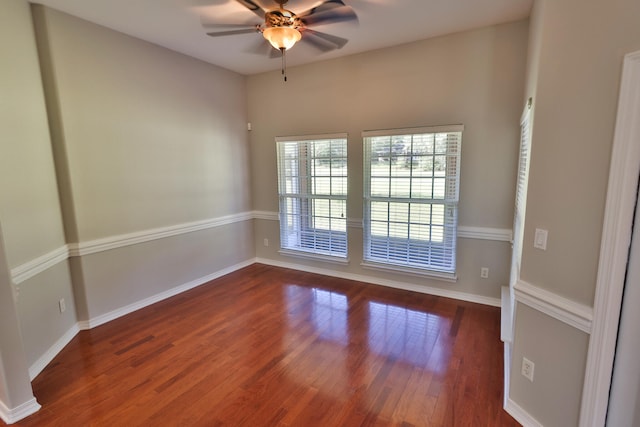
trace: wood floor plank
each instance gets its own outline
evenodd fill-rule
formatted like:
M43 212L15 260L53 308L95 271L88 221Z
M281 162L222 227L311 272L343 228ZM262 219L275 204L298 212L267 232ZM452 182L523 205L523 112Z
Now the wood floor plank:
M499 340L500 314L497 308L258 264L253 265L88 331L81 331L33 382L34 393L43 409L15 425L21 427L44 426L252 426L308 427L355 426L441 427L446 426L519 426L502 408L502 344Z

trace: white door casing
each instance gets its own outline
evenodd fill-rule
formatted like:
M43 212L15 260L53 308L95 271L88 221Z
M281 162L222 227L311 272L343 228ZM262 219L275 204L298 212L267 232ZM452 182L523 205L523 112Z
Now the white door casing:
M631 237L632 226L640 166L640 50L625 56L624 60L610 170L595 294L592 328L589 344L581 408L580 427L600 427L604 425L607 412L619 318Z
M612 382L606 421L608 427L632 427L640 425L640 408L637 404L640 400L640 366L637 362L637 356L640 351L640 335L637 328L640 323L640 311L636 309L640 298L640 212L636 203L636 209L629 260L624 288L619 330L615 354Z

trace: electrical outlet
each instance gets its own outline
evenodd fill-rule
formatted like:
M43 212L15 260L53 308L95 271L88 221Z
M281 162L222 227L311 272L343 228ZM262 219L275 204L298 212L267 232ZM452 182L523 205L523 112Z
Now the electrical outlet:
M528 379L532 382L534 381L534 372L535 364L531 361L524 357L523 356L522 363L522 367L521 371L522 375Z
M59 300L59 307L60 313L64 313L66 310L66 304L64 299L63 298Z
M267 247L269 246L269 240L268 238L264 238L263 243L264 246Z
M481 270L480 277L484 279L487 279L489 276L489 268L485 267L482 267Z

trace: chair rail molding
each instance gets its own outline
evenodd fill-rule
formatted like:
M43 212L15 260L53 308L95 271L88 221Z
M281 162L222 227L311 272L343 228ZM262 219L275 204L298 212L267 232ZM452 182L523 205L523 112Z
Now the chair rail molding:
M51 267L59 263L67 260L69 256L69 250L66 244L50 252L18 266L18 267L11 269L11 274L13 282L17 285L37 275Z
M200 221L184 223L119 235L78 243L69 243L70 256L82 256L150 241L217 227L253 219L253 212L242 212L240 213L212 218Z
M507 229L484 227L458 226L458 237L461 238L486 240L495 241L501 241L510 242L512 238L512 229ZM279 221L279 216L278 212L268 211L253 211L253 218L262 220ZM363 228L363 218L348 218L347 223L348 227L353 228Z
M576 302L518 279L514 287L516 301L524 304L567 324L584 332L590 334L592 326L593 311L591 307Z
M105 251L165 238L218 227L254 219L255 214L251 211L212 218L206 220L177 224L169 226L116 235L78 243L68 243L50 252L11 269L12 282L17 285L37 275L51 267L72 257L84 256Z

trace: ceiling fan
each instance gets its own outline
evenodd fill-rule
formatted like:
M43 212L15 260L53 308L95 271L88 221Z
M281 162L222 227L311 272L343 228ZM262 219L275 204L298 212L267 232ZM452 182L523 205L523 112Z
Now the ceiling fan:
M298 14L284 8L289 0L273 0L280 6L276 9L267 10L252 0L235 0L265 21L254 24L203 24L206 28L219 29L221 30L207 32L208 36L217 37L258 32L276 49L282 53L282 73L286 82L286 59L285 52L292 47L299 41L306 43L324 52L342 48L349 41L344 38L311 29L312 26L349 21L357 21L357 16L351 7L346 5L342 0L326 0L317 6ZM236 29L228 29L232 26Z

